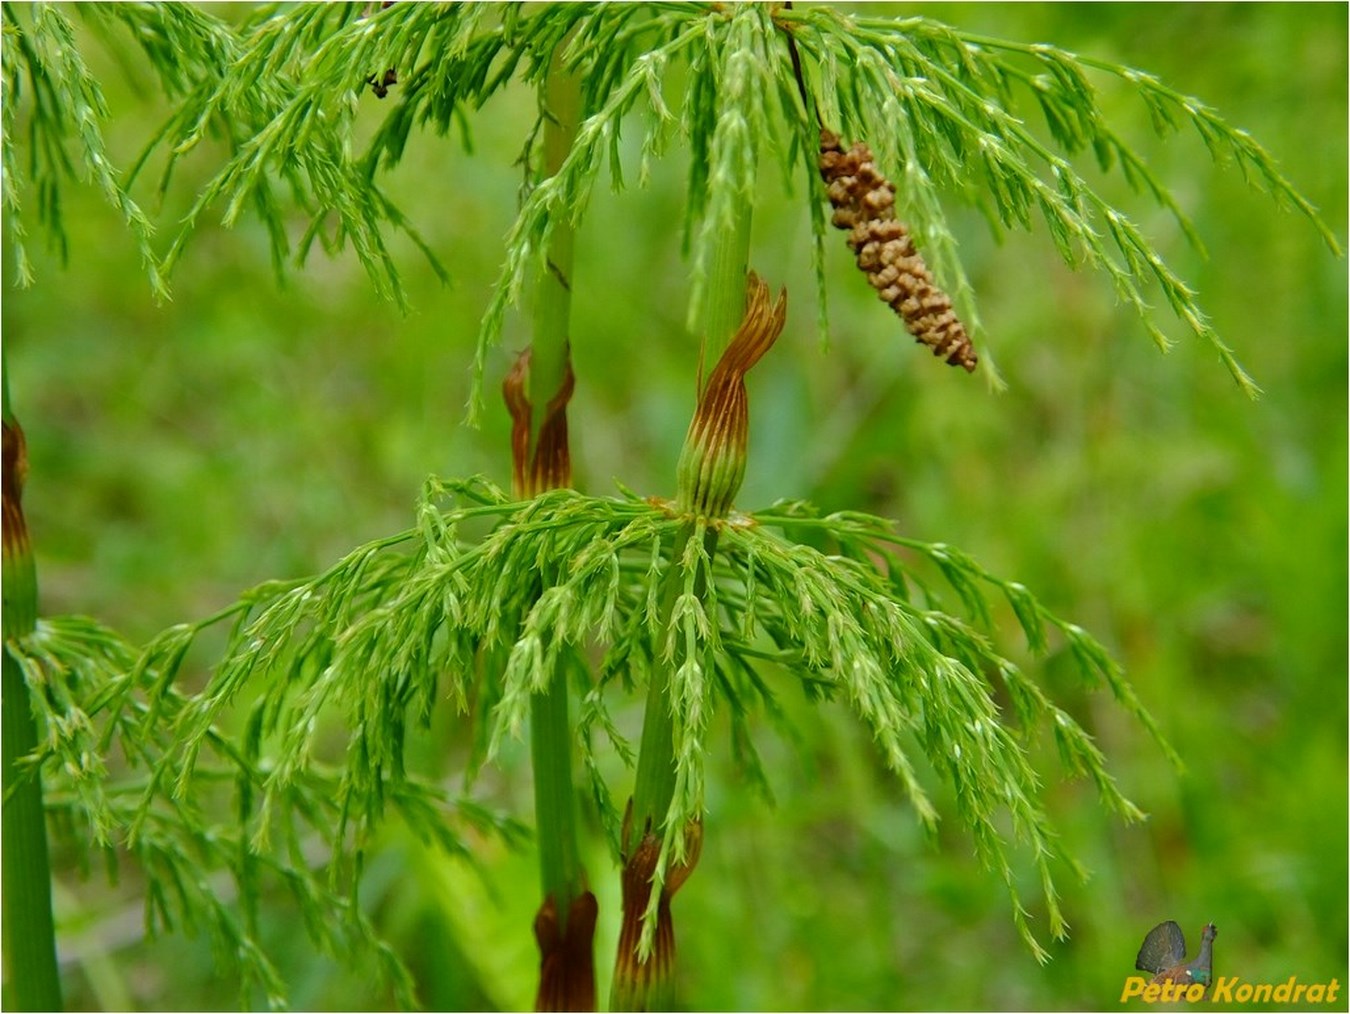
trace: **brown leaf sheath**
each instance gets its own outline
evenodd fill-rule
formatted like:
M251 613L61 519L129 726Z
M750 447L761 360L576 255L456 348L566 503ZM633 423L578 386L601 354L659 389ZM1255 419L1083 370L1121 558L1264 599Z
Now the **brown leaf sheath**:
M540 982L535 1005L535 1011L593 1011L597 1009L593 957L593 939L598 913L598 903L593 893L586 891L573 900L564 929L560 930L554 898L551 894L546 898L535 919L534 932L541 955Z
M523 499L547 490L571 486L571 474L566 407L574 391L575 381L569 354L566 373L559 389L545 407L545 417L539 433L538 445L531 452L530 443L532 416L532 405L525 392L532 350L527 348L517 358L503 383L503 396L513 421L511 439L513 467L513 494Z
M679 501L682 509L707 517L724 517L744 477L748 423L748 398L743 377L775 343L783 329L786 317L787 292L781 292L777 301L771 305L768 285L752 271L748 278L747 309L741 324L711 373L699 401L687 435L678 468Z
M30 552L28 531L21 504L22 492L28 469L26 442L22 429L16 420L4 420L3 425L3 550L6 563Z
M696 820L687 825L685 833L685 859L683 863L672 864L667 872L658 904L657 922L651 954L645 962L638 957L643 918L651 898L652 882L660 855L661 839L647 829L629 856L625 856L621 879L622 915L612 1006L615 1010L667 1009L674 964L675 946L671 899L688 879L699 860L702 844L702 823ZM625 819L624 841L628 840L628 822L631 818L631 804Z
M955 314L950 297L936 285L907 228L894 217L895 188L876 168L870 148L860 141L843 151L838 134L821 128L819 166L834 212L831 224L849 231L848 244L854 252L859 266L881 298L898 314L915 340L931 348L949 363L973 372L979 359L964 327Z

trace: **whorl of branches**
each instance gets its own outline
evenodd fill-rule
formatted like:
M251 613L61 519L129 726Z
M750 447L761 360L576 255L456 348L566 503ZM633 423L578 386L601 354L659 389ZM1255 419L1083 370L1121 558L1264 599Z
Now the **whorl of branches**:
M49 5L4 8L4 196L20 278L31 277L22 246L20 138L31 130L46 183L38 209L40 223L61 236L57 185L82 164L130 224L157 287L209 207L220 206L227 225L250 205L267 225L278 270L319 240L332 249L350 242L381 293L402 301L404 289L386 234L402 230L444 271L434 253L379 185L418 128L444 135L516 78L538 85L557 50L567 70L584 81L581 128L558 173L530 188L505 242L505 263L478 336L470 411L476 414L487 355L558 222L579 223L603 166L622 189L625 128L641 134L639 179L677 133L691 154L684 227L691 246L691 307L697 304L711 249L732 208L752 198L760 154L805 171L819 196L816 124L804 114L783 36L792 35L820 113L846 137L868 137L879 172L897 183L905 219L940 287L951 294L973 334L981 331L942 202L953 198L971 203L997 227L1029 228L1039 216L1066 262L1102 272L1161 348L1170 346L1145 292L1155 286L1186 329L1213 346L1244 390L1257 391L1186 285L1129 216L1102 197L1072 163L1086 151L1174 216L1193 243L1199 240L1176 199L1108 121L1090 76L1111 80L1138 95L1159 134L1192 126L1215 159L1236 164L1253 185L1304 214L1334 251L1337 239L1264 148L1199 99L1176 92L1148 73L1048 46L980 36L927 18L856 17L833 8L679 3L658 6L554 4L395 4L362 17L359 5L303 5L266 11L236 27L187 5L80 5L79 17L123 25L178 105L134 167L162 154L166 189L173 166L211 135L229 144L227 162L201 192L162 260L149 247L150 226L109 161L99 128L108 111L79 57L70 20ZM358 107L369 77L393 70L398 78L383 121L363 152L355 144ZM814 195L810 203L823 328L825 217ZM284 193L292 196L311 224L293 248ZM1032 128L1027 110L1040 111L1050 140Z

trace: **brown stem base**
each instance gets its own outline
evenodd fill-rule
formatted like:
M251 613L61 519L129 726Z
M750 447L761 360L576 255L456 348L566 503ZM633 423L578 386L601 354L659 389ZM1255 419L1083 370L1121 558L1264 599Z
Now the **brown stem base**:
M534 930L541 956L539 988L535 1004L535 1011L579 1012L597 1010L593 957L593 941L598 911L596 897L587 890L571 903L566 923L560 927L553 895L546 898L535 919Z
M644 915L648 908L662 840L648 829L626 860L622 873L622 918L610 1005L613 1011L645 1011L670 1009L675 957L675 941L670 900L689 877L698 861L702 843L702 823L694 820L686 827L685 838L686 857L683 863L671 864L658 902L657 919L651 953L645 961L641 959L640 950Z

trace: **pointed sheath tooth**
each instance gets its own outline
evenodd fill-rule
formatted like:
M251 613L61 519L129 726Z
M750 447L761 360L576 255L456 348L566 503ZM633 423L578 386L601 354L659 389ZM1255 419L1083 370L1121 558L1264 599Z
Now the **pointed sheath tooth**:
M566 407L574 391L575 379L569 356L564 376L559 389L546 405L545 413L532 463L532 480L535 494L546 490L570 487L572 483Z
M512 486L513 496L523 499L526 495L526 474L528 466L532 406L525 392L528 367L531 356L531 349L527 348L519 354L503 382L503 397L512 419L511 446L513 467Z

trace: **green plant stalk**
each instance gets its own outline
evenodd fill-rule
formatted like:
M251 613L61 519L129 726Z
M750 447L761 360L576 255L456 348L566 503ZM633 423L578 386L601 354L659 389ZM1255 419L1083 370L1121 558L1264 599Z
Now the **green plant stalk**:
M61 1010L61 993L56 959L54 923L51 902L50 871L40 775L34 773L20 783L16 762L37 747L37 733L20 667L6 650L3 660L3 683L0 710L2 714L4 807L2 832L3 867L4 962L7 984L5 1008L23 1011ZM5 567L5 583L10 584L10 564ZM6 637L11 636L9 621L5 621Z
M745 297L752 223L752 209L747 202L737 216L732 227L722 231L711 251L708 268L709 276L702 305L696 318L703 322L702 343L700 347L699 386L700 395L709 372L729 343L743 319L746 304Z
M546 259L546 269L537 290L529 385L530 399L536 410L531 421L531 447L536 446L545 415L543 408L561 387L569 364L569 334L571 303L571 285L574 257L574 230L571 222L565 219L556 224L551 234ZM543 130L545 174L550 177L557 172L569 152L576 135L580 109L580 87L577 79L560 68L556 54L545 84L545 122Z
M561 929L565 929L567 917L572 904L585 888L584 874L580 865L576 825L576 802L571 770L571 732L565 668L559 666L554 672L547 692L533 695L531 718L531 746L535 788L535 809L539 842L541 885L544 897L553 897Z
M40 773L34 771L22 778L17 763L37 747L37 730L22 669L7 647L10 641L34 631L37 612L36 571L19 499L27 460L21 431L10 410L7 367L3 368L4 476L3 633L6 644L0 676L0 723L4 802L0 831L0 846L3 850L3 955L6 983L5 1007L25 1011L60 1011L62 1003L56 955L49 857Z
M545 905L552 900L559 933L565 935L573 904L587 889L579 855L575 792L572 771L572 733L565 666L559 665L552 674L546 690L531 697L531 744L542 897ZM547 252L547 266L538 286L528 386L532 413L530 447L537 449L546 406L563 385L569 366L569 333L574 237L570 221L556 224ZM557 172L576 135L580 103L579 81L561 69L556 52L545 85L545 124L543 130L545 170L549 176ZM584 949L588 968L568 970L567 977L579 975L593 982L588 940ZM541 983L540 1006L547 1006L559 1000L547 998ZM562 1005L577 1002L574 993Z
M714 363L730 342L744 316L753 207L748 200L740 204L740 210L732 227L721 231L709 259L709 277L696 318L705 322L700 358L703 363ZM635 785L631 826L638 838L648 819L653 829L660 828L673 794L675 776L669 691L669 673L651 681L645 712ZM663 621L668 624L681 579L676 566L694 529L692 522L682 528L671 551L672 568L667 577L662 606ZM711 542L708 546L710 558L717 537L710 528ZM699 376L700 389L707 377Z
M660 836L674 795L676 777L670 680L673 669L681 661L675 658L664 671L654 672L648 689L631 810L624 835L624 857L629 859L647 831ZM709 278L694 319L703 323L698 382L700 395L708 374L704 364L715 363L744 319L753 206L750 197L738 205L739 211L731 227L720 231L709 258ZM636 979L624 969L632 969L632 957L620 953L616 958L616 969L611 998L611 1009L666 1009L671 1001L669 976L660 974ZM695 529L694 520L682 526L673 544L661 604L662 627L668 628L683 580L678 564ZM715 551L718 534L713 526L705 532L705 547L710 561ZM706 573L697 575L694 594L703 596ZM669 956L659 967L672 969Z
M645 831L659 832L673 798L676 774L673 746L673 716L670 704L669 669L649 684L635 783L632 812L624 843L625 853L630 852ZM668 628L676 600L683 585L683 575L677 565L695 531L695 522L689 521L679 528L672 550L672 567L665 576L661 604L662 627ZM711 561L718 541L718 530L710 527L704 534L704 547ZM706 586L706 570L697 576L694 588L695 594L701 596Z
M652 679L649 685L640 744L631 813L625 831L623 846L625 855L630 855L646 830L658 833L673 797L676 775L673 747L673 722L669 694L669 672L665 671ZM672 566L665 576L660 611L662 628L668 627L682 580L677 564L695 530L694 521L681 525L671 551Z
M667 1010L673 1007L674 938L666 884L662 886L663 897L659 902L652 954L641 953L642 923L652 894L639 886L647 871L639 864L629 867L644 840L659 839L673 798L676 780L670 682L670 672L681 660L676 658L669 669L653 674L648 693L631 811L625 821L623 848L625 864L624 910L609 1009L638 1011ZM680 527L672 548L672 565L664 580L660 610L662 628L668 630L676 601L684 584L683 571L677 566L698 526L692 519ZM704 529L704 547L710 560L718 542L717 528ZM707 569L702 569L695 578L694 594L701 597L706 589Z

